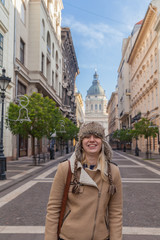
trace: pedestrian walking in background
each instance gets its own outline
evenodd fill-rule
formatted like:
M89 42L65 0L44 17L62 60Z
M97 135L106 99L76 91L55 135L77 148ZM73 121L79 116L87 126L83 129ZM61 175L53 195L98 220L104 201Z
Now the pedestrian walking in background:
M60 163L53 182L49 198L47 210L45 232L45 240L55 240L59 239L70 240L122 240L122 187L119 169L115 164L111 163L112 155L112 151L105 137L104 129L101 124L94 122L90 122L81 126L79 133L78 142L76 146L75 151L69 160L70 162L72 177L68 193L68 197L63 221L59 236L57 235L57 231L63 196L68 170L68 161Z

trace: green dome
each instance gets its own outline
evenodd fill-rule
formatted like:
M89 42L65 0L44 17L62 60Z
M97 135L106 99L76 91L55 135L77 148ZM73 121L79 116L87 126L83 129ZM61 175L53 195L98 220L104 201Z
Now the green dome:
M105 91L104 90L101 86L98 80L98 76L96 72L95 71L94 78L92 84L92 85L87 92L87 96L96 95L104 96L105 95Z

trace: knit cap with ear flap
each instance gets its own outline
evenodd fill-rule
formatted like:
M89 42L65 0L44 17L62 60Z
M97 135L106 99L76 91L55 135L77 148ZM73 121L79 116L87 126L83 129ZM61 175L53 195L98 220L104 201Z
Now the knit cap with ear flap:
M78 137L78 141L75 148L75 155L76 159L75 161L74 176L74 180L73 180L75 187L73 187L73 193L76 193L76 192L78 188L77 183L78 185L77 172L77 161L82 161L82 156L83 152L82 147L82 141L85 137L90 135L94 135L102 139L102 142L104 146L104 149L105 159L108 166L108 174L110 186L110 190L111 194L114 194L115 188L113 184L112 179L111 171L110 162L112 158L112 150L105 137L105 130L103 126L100 123L96 122L92 121L94 122L85 123L81 126L79 132ZM74 189L76 189L75 192L74 191Z

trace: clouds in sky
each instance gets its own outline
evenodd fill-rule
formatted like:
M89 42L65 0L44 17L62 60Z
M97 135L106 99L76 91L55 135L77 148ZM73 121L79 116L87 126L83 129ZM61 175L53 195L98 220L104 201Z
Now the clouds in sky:
M132 31L135 24L144 18L150 0L114 0L110 1L104 0L96 1L98 0L63 0L64 5L64 9L62 13L62 27L68 27L71 29L71 33L79 67L80 69L80 73L77 77L76 82L77 89L81 92L83 97L86 96L87 91L91 85L95 68L97 68L101 85L105 90L109 97L115 89L117 82L117 72L121 59L121 51L123 39L128 38Z
M100 44L102 46L107 44L110 45L111 43L114 44L114 42L121 42L121 40L124 36L124 34L120 31L109 25L100 22L96 24L89 23L85 23L78 21L72 16L68 16L63 18L63 26L70 26L71 30L72 31L73 31L80 36L79 40L79 44L80 44L86 47L87 49L90 48L90 49L97 48L98 48ZM111 40L112 38L112 42Z

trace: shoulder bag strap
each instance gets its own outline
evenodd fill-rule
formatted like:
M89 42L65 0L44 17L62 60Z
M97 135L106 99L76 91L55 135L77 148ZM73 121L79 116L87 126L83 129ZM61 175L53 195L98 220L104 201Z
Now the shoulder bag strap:
M68 173L66 182L64 190L62 202L60 215L59 219L58 230L58 238L59 236L60 230L62 225L65 211L67 201L68 197L68 193L71 180L72 175L71 170L70 161L68 161L68 166L69 164L68 169Z

